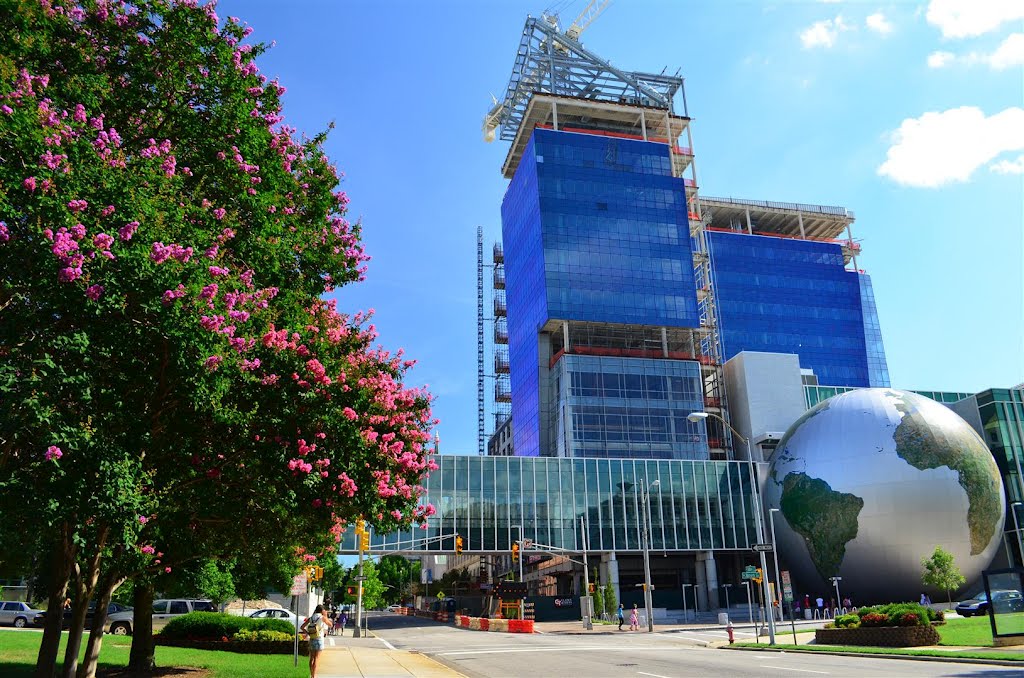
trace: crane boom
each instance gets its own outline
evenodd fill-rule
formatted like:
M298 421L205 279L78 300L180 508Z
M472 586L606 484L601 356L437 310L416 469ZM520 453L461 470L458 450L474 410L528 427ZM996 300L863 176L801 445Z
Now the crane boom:
M575 41L578 41L580 36L583 32L610 4L611 0L603 0L597 5L598 0L591 0L588 4L565 32L566 36Z

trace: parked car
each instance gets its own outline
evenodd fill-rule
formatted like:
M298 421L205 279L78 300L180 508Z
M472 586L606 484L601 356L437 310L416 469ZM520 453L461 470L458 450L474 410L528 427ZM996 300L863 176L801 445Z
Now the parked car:
M173 599L161 599L153 602L153 630L157 631L163 628L173 618L196 611L211 612L217 612L216 608L210 600Z
M955 611L961 616L967 617L988 614L993 606L996 612L1019 612L1024 611L1024 597L1019 590L997 590L992 592L992 602L988 598L984 590L972 598L958 603Z
M105 622L105 630L122 635L131 635L133 608L112 601L108 606L107 618ZM87 610L85 620L85 630L91 628L95 612L95 603L91 602ZM73 607L63 610L62 619L62 628L66 629L70 627L73 614ZM37 611L32 622L34 626L41 627L45 625L46 611ZM113 625L118 622L122 622L122 627L118 630L114 630ZM126 621L127 626L123 626Z
M396 612L401 609L402 609L403 606L398 604L394 604L387 606L386 610L392 612Z
M0 624L11 625L17 628L24 628L30 624L39 610L34 609L27 603L20 601L6 601L0 603Z
M264 619L282 619L294 626L297 621L296 615L290 611L282 608L266 608L249 613L247 616L251 618Z

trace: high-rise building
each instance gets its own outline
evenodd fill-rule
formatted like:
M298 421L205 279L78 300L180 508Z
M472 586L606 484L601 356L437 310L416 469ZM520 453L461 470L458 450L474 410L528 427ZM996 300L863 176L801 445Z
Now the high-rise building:
M495 399L502 409L495 427L504 437L488 447L526 456L619 457L666 459L727 459L733 456L723 363L744 350L794 354L812 382L839 387L888 386L888 377L870 279L856 268L859 248L850 231L854 214L837 207L699 197L683 78L677 75L625 72L583 47L573 29L562 32L553 18L528 19L505 97L487 117L487 132L511 143L502 171L510 181L502 206L502 246L495 251L495 338L509 344L496 355ZM694 422L686 416L697 410L719 415Z

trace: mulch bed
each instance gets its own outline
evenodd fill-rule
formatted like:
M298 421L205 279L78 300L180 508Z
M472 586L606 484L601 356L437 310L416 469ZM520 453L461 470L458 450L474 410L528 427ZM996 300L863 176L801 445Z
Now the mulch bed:
M167 677L180 678L207 678L213 675L210 670L190 667L158 667L151 671L145 672L132 671L126 668L115 668L101 669L97 671L97 678L163 678Z

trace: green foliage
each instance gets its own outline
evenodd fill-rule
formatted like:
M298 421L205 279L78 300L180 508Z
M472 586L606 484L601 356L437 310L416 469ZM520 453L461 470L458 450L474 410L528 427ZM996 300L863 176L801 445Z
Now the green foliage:
M966 579L962 574L955 562L954 555L940 547L936 546L931 556L923 558L921 562L924 569L922 580L925 585L946 591L948 600L951 606L951 592L961 587L966 583Z
M222 563L210 560L189 562L175 574L173 584L164 593L169 597L210 599L218 609L225 602L234 598L236 594L232 572L233 562Z
M861 618L856 614L848 614L837 616L834 621L834 626L838 628L858 628L861 624Z
M240 631L269 630L287 634L290 639L294 634L294 627L287 621L280 619L256 619L221 613L194 612L178 617L173 617L160 633L163 637L178 639L215 639L230 638Z
M615 590L610 582L605 586L604 595L605 612L613 619L617 614L618 602L616 598Z
M390 604L399 603L411 595L411 585L419 582L421 563L418 559L414 561L404 557L395 555L388 555L381 558L377 568L378 577L383 584L390 587L385 590L384 597L385 601Z
M603 588L599 584L595 586L595 590L593 596L593 608L595 616L601 616L604 612L605 608Z
M234 634L231 639L237 642L268 642L289 641L293 640L294 635L275 630L263 629L243 629Z
M935 618L929 609L917 603L908 602L904 603L894 603L860 608L854 615L860 618L862 626L912 626L916 625L927 626Z

